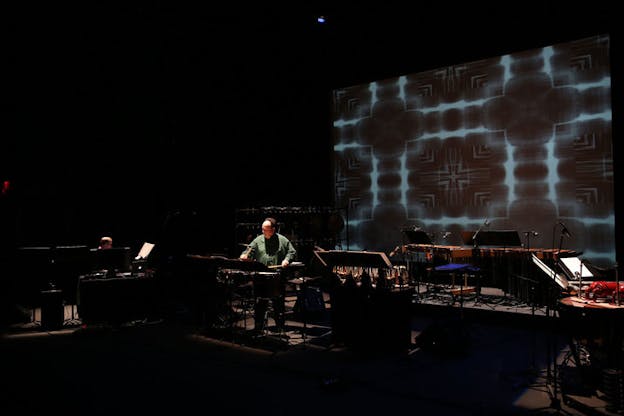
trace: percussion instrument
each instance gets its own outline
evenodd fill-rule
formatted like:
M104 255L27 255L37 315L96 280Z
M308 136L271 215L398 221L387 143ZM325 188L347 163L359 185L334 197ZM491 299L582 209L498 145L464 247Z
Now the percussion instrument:
M492 257L522 255L529 253L535 254L540 259L554 259L559 255L569 255L574 253L574 250L563 249L559 250L555 249L537 248L533 248L529 249L521 247L481 247L474 249L470 247L449 245L410 244L406 244L403 250L409 252L424 253L429 256L434 256L442 258L449 262L459 263L460 262L471 262L475 251L482 257Z
M264 298L270 298L279 297L283 292L283 284L279 272L255 272L252 276L253 288L255 297Z
M243 284L247 283L251 280L252 272L236 269L219 269L217 276L217 282L227 285L235 286L239 286Z
M624 306L606 302L599 302L590 299L573 296L563 297L558 302L558 309L561 322L558 328L565 330L570 336L574 344L584 344L589 351L591 356L601 361L602 366L615 368L621 365L621 358L623 353L624 327L621 323L624 318ZM571 348L578 367L582 365L575 348Z
M620 299L624 299L624 283L619 283L611 281L593 281L589 286L586 291L586 295L589 299L597 301L615 302L619 293Z

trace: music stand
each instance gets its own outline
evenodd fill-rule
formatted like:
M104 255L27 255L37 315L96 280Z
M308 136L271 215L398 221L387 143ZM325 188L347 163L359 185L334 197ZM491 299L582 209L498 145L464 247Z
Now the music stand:
M406 238L408 244L422 244L431 245L433 244L431 240L429 235L424 231L420 229L403 229L402 232Z
M587 267L584 267L583 260L578 257L571 256L573 257L561 257L560 256L558 266L559 264L560 268L565 274L568 279L574 281L578 281L579 289L579 297L580 293L581 286L586 280L593 281L595 276L593 274Z
M117 274L130 273L131 271L131 251L130 247L114 247L107 249L90 249L91 270L95 271L102 270L106 270L108 274L108 277L116 277Z
M475 233L472 237L474 239L476 247L481 246L517 247L522 245L518 232L515 230L506 230L484 231L482 230Z
M147 266L148 257L155 247L155 243L144 242L137 255L131 262L131 272L132 276L145 275Z

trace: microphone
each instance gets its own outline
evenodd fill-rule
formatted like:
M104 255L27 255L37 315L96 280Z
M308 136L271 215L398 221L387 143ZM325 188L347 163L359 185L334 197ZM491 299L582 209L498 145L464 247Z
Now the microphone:
M559 221L559 225L562 227L561 232L565 237L570 238L573 236L571 234L563 222Z
M477 239L476 241L478 235L484 226L485 227L489 227L490 223L487 217L484 221L484 222L478 229L472 237L475 247L476 247L477 243Z

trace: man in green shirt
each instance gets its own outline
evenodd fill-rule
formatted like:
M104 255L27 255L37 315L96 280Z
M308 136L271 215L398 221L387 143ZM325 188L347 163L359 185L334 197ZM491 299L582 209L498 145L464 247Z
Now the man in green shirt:
M262 235L257 236L241 254L239 259L246 260L254 260L272 268L287 267L296 258L296 250L288 238L278 233L277 232L277 221L270 217L265 219L262 225ZM275 322L278 329L283 329L285 321L284 315L285 309L285 283L281 281L281 276L278 275L280 288L278 296L271 296L275 315ZM254 319L256 331L261 331L264 326L265 317L268 307L268 297L257 297L255 307Z

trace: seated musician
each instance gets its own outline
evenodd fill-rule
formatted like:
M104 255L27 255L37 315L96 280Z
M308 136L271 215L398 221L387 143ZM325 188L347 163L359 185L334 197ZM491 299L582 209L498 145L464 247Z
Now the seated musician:
M113 241L111 237L107 236L102 236L104 237L101 237L98 245L98 249L102 250L107 249L109 249L113 247Z
M288 238L281 234L277 233L277 221L270 217L265 219L262 225L262 234L253 239L247 248L239 257L243 260L255 260L267 266L276 266L287 267L295 258L296 254L296 250ZM285 285L282 285L282 294L272 299L273 306L275 314L275 322L278 329L283 329L285 322L284 314L285 312ZM262 298L258 298L255 305L254 316L254 331L262 331L268 306L268 299Z

